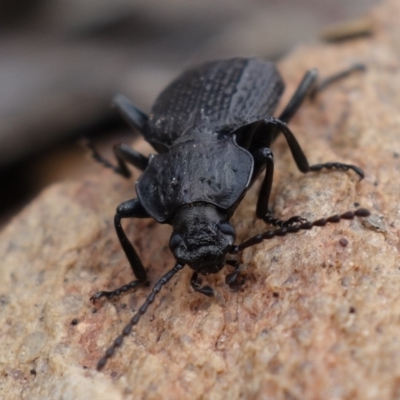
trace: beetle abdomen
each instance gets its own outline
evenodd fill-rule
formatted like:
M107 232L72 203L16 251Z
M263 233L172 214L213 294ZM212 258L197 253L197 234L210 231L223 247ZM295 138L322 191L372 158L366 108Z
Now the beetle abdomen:
M284 88L283 82L274 64L252 58L234 58L230 59L208 62L188 70L175 79L158 97L152 109L149 122L149 127L153 137L169 146L179 137L193 127L206 127L216 132L221 132L231 133L238 128L266 117L274 112Z

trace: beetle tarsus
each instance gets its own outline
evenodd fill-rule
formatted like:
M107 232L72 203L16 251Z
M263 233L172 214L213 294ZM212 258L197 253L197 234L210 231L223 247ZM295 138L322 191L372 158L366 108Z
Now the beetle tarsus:
M133 289L134 289L139 286L147 283L147 282L139 280L134 280L129 283L124 285L119 288L115 289L111 291L99 291L90 297L90 300L94 303L99 299L103 297L107 297L107 300L111 300L112 298L120 296L121 294Z
M263 217L264 222L271 224L271 225L283 228L283 227L287 227L298 224L303 224L307 222L309 222L308 221L300 216L294 216L286 220L282 220L274 218L272 215L269 214Z
M340 169L345 171L349 170L353 170L359 177L360 182L365 176L364 173L362 169L354 165L341 163L337 162L330 162L326 163L320 164L315 164L309 167L309 171L320 171L324 168L329 169Z
M346 69L328 77L324 79L319 83L315 87L310 94L311 98L314 99L316 95L327 88L327 87L340 80L347 77L355 72L364 72L367 68L366 64L362 63L356 63Z

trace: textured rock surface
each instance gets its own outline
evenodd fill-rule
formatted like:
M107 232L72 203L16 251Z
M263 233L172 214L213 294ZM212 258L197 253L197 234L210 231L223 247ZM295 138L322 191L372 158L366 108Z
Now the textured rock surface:
M141 304L150 288L142 288L115 301L92 306L88 299L96 290L116 287L131 279L131 273L113 230L112 217L116 205L133 196L133 180L128 182L99 167L99 176L53 186L44 192L3 230L0 237L0 399L57 398L69 399L178 398L384 399L400 397L400 260L399 256L400 216L398 176L400 169L400 3L392 0L373 12L376 33L373 38L328 46L318 45L301 48L281 63L280 68L288 84L286 100L306 69L317 66L324 77L359 60L369 65L366 74L356 74L324 91L314 104L307 102L290 125L312 162L336 160L357 164L365 170L366 178L360 183L353 173L325 172L303 176L297 170L284 141L280 139L274 147L276 166L273 198L276 214L285 218L297 214L312 219L352 209L357 202L372 211L373 215L366 223L358 220L269 241L249 249L242 256L246 282L239 292L232 292L224 283L225 271L205 279L217 290L216 298L209 298L193 292L189 285L190 269L184 270L165 287L147 313L101 374L95 371L95 363ZM140 251L152 282L174 264L168 249L169 228L150 221L127 222L128 233ZM241 240L266 228L254 219L256 188L249 193L233 220ZM348 242L347 247L339 243L344 237Z

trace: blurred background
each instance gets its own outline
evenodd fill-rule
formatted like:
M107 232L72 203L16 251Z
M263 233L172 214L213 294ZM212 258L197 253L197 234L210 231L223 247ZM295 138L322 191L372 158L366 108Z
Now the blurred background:
M187 66L205 60L239 55L278 60L299 43L319 40L324 29L328 26L362 18L366 12L377 0L230 0L68 0L1 0L0 5L0 228L42 189L51 183L64 179L81 179L82 174L98 171L99 166L85 156L88 152L77 142L84 134L94 139L106 156L112 144L120 141L131 142L135 137L109 107L112 96L120 91L130 98L147 113L156 96L168 82Z

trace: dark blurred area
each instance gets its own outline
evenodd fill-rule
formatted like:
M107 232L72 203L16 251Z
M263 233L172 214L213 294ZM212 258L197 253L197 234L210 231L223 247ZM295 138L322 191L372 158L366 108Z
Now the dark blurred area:
M67 2L59 0L1 0L0 10L0 227L44 187L59 180L81 178L83 174L96 171L100 167L85 156L86 152L78 143L79 137L88 136L95 139L103 150L118 141L131 141L134 137L109 107L112 96L121 91L144 110L148 111L153 101L162 88L186 66L209 59L243 55L276 60L301 42L316 40L326 25L362 16L377 0L300 0L296 1L248 0L203 0L199 2L179 0L71 0Z

